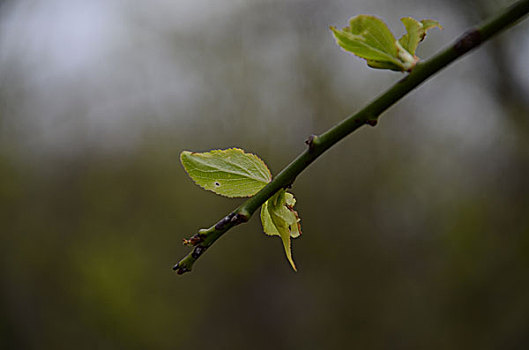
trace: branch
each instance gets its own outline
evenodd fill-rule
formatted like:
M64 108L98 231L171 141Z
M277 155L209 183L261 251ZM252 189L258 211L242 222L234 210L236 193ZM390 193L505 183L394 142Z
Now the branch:
M490 19L483 24L468 31L464 34L451 45L427 61L418 63L410 74L403 78L357 113L345 119L322 134L310 136L306 142L309 147L287 166L268 184L260 191L214 225L208 229L204 229L189 239L184 241L184 244L194 246L193 250L172 268L180 275L191 270L193 264L215 241L231 228L247 221L259 207L280 189L290 187L298 175L323 153L348 135L364 125L375 126L380 115L390 107L426 80L451 63L479 45L509 27L529 13L529 0L522 0Z

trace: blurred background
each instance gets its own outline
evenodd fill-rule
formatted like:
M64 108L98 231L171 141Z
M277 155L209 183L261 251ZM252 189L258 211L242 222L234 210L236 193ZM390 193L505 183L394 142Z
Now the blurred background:
M293 254L300 272L294 273L285 259L280 240L263 235L258 217L228 233L197 262L192 273L177 277L170 268L189 251L180 241L209 226L242 202L205 192L188 179L177 158L182 150L204 151L235 146L260 155L275 174L303 149L308 134L320 133L358 109L403 76L399 73L369 69L364 62L337 48L328 25L345 26L349 17L363 13L379 15L398 37L404 32L399 17L435 18L445 29L432 31L417 53L426 59L472 26L513 1L355 0L159 0L145 1L91 0L3 0L0 9L0 349L411 349L520 349L529 347L529 50L529 20L521 24L444 70L389 110L376 128L363 128L337 145L300 175L293 188L304 234L293 242Z

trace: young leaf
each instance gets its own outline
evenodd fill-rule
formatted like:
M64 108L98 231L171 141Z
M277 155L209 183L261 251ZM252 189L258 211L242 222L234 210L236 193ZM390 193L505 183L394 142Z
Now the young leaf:
M234 148L223 150L215 150L208 152L200 153L185 151L181 152L180 159L182 164L188 174L194 181L198 185L217 194L229 197L246 197L254 195L268 183L271 181L271 174L267 166L260 158L253 154L247 153L240 149Z
M379 61L373 60L367 60L367 65L372 68L379 69L387 69L395 71L403 71L404 68L403 68L401 64L398 65L392 62Z
M403 18L401 19L408 32L397 41L383 21L376 17L367 15L360 15L350 19L350 25L341 30L331 27L337 42L344 50L351 52L359 57L366 59L368 66L379 69L388 69L396 71L411 71L419 59L414 55L418 45L425 37L427 30L436 27L442 28L437 21L431 20L426 20L418 21L410 17Z
M296 202L294 196L284 190L280 190L261 206L261 220L264 232L268 235L279 235L282 241L286 256L292 267L296 272L297 270L292 258L291 249L291 242L290 238L295 238L300 236L301 234L300 220L297 213L293 208Z
M422 24L418 21L410 17L405 17L401 19L406 29L407 33L400 38L399 41L400 45L411 54L414 55L417 47L420 41L420 31Z
M404 70L403 64L398 57L398 48L396 44L396 40L391 32L383 21L377 17L366 15L359 15L350 19L349 26L341 30L331 27L337 42L343 49L367 60L369 65L374 68L386 68L398 70Z
M399 39L399 44L408 52L412 55L415 55L415 52L418 45L425 37L428 30L436 27L441 28L439 22L432 20L426 20L418 21L410 17L405 17L401 19L406 29L407 33Z
M443 29L439 22L435 20L427 19L423 20L421 20L421 22L423 26L424 35L422 36L421 41L423 40L425 35L426 35L427 30L431 29L436 27L442 30Z

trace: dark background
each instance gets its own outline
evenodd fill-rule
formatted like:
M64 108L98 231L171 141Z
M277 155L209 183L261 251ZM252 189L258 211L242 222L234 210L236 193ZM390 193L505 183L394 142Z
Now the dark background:
M188 179L177 159L183 149L199 151L236 146L260 155L275 174L303 149L307 135L322 132L363 105L403 76L399 73L374 70L337 47L327 26L345 26L348 18L361 13L376 14L386 20L397 37L403 32L399 17L435 18L445 29L432 31L417 53L426 59L474 24L510 3L502 1L235 0L143 1L19 0L0 2L0 344L1 349L479 349L523 349L529 345L529 22L520 24L449 67L389 110L376 128L363 128L334 147L300 176L293 187L304 235L293 241L293 253L300 272L294 273L285 259L280 240L263 235L257 215L219 240L196 264L192 273L177 277L169 268L189 251L180 241L211 225L242 202L203 191Z

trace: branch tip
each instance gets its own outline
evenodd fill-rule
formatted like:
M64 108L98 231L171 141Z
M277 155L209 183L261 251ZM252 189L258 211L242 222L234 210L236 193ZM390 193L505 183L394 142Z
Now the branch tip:
M190 272L191 270L185 267L182 267L180 268L176 271L178 275L181 275L187 272Z
M178 275L182 275L183 273L190 272L192 268L192 266L195 260L190 254L173 266L172 269L174 272L175 270Z
M175 270L178 275L181 275L187 272L191 271L191 270L184 266L179 266L179 264L176 264L172 269L174 272Z

